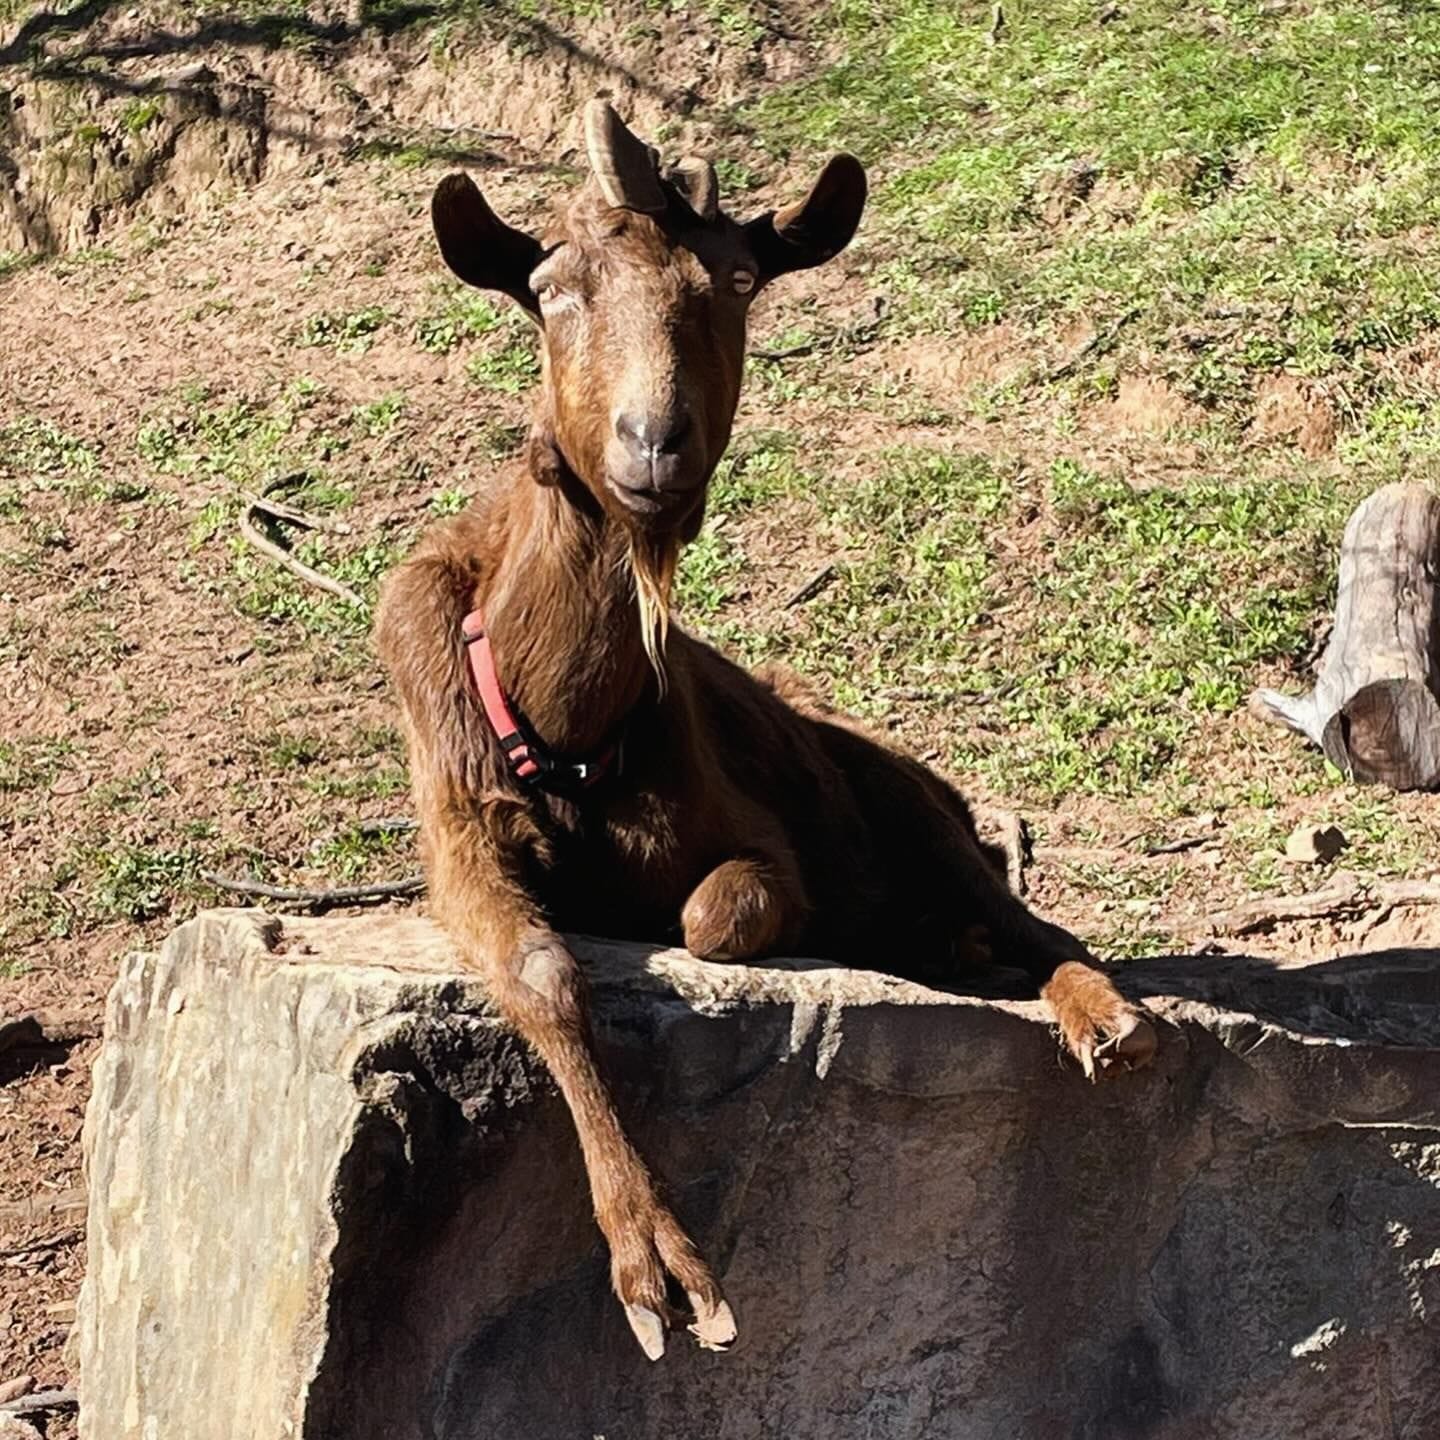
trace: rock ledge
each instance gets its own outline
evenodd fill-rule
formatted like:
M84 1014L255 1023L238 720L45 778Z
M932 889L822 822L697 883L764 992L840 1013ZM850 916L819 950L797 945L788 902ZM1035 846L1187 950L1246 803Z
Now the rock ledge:
M1440 1299L1440 956L1398 951L1285 969L1241 957L1134 962L1120 975L1162 1022L1162 1054L1153 1070L1091 1086L1061 1060L1039 1004L944 995L873 974L800 964L759 968L705 964L679 952L576 941L592 972L599 1037L632 1132L723 1279L742 1328L737 1349L719 1357L676 1341L657 1367L643 1361L613 1303L568 1117L553 1090L429 922L408 917L308 920L212 911L177 929L158 954L128 956L113 991L84 1135L90 1186L89 1265L78 1321L84 1440L638 1440L652 1436L1000 1440L1384 1439L1440 1434L1440 1347L1429 1319Z

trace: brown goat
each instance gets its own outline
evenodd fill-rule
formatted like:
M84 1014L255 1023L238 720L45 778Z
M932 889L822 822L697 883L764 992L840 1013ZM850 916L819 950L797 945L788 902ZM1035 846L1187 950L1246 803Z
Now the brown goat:
M659 942L681 938L695 956L729 962L788 952L890 971L940 985L953 982L981 935L996 954L1026 969L1053 1009L1065 1044L1092 1077L1099 1062L1145 1063L1155 1035L1069 933L1035 916L1008 890L983 853L966 803L943 779L813 705L780 680L756 678L682 631L667 631L670 586L680 547L700 529L708 480L727 445L741 384L749 303L775 277L828 260L850 242L865 202L865 172L851 156L834 156L801 203L740 225L717 210L714 170L691 160L662 176L653 155L602 101L585 113L594 178L539 241L502 223L465 175L447 176L434 194L433 221L444 259L469 284L507 293L541 325L544 373L527 453L465 513L439 524L385 585L376 643L402 697L433 908L504 1014L549 1067L573 1114L618 1297L646 1354L660 1356L677 1281L700 1344L723 1349L736 1331L721 1290L626 1137L594 1057L582 977L561 935L565 929Z

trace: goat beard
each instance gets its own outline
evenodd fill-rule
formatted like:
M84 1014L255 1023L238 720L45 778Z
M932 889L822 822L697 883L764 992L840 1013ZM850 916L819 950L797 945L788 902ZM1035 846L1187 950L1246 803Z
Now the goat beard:
M631 535L628 558L635 586L642 643L659 685L660 695L665 695L667 688L665 654L668 637L672 588L681 548L677 538Z

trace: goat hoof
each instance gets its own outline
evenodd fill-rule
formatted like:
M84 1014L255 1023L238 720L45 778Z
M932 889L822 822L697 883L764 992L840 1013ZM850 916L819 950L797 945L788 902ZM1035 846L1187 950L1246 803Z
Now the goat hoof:
M721 1299L712 1304L699 1295L691 1292L688 1296L696 1319L688 1328L702 1349L722 1352L728 1350L736 1339L737 1329L733 1314L727 1302Z
M1099 1044L1089 1043L1082 1045L1079 1058L1088 1079L1095 1081L1097 1069L1104 1070L1117 1066L1130 1070L1143 1068L1151 1062L1158 1048L1157 1034L1149 1021L1134 1012L1125 1014L1117 1030Z
M650 1361L658 1361L665 1354L665 1327L660 1315L648 1307L637 1304L625 1305L626 1318L638 1342Z

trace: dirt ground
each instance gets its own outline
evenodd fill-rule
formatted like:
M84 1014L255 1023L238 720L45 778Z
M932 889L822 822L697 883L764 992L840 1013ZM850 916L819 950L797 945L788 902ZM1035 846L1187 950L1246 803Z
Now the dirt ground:
M179 918L223 899L202 870L308 886L396 878L414 871L413 837L372 823L409 814L393 704L367 643L367 615L273 569L239 534L241 501L270 485L335 526L304 552L370 600L378 578L432 518L459 506L518 443L535 366L528 333L497 308L477 308L442 273L427 229L427 195L447 168L470 166L501 213L529 221L573 173L576 106L598 88L615 92L642 131L729 154L746 212L794 194L815 155L766 150L736 117L746 103L811 74L832 43L777 6L740 35L722 7L628 12L551 24L514 18L504 46L408 32L350 33L337 12L237 9L224 26L195 14L103 7L86 27L26 31L34 12L0 4L0 84L50 112L45 125L0 141L22 159L42 132L109 144L109 159L8 211L0 259L0 812L0 1021L33 1014L40 1030L0 1050L0 1382L28 1375L40 1389L74 1383L64 1348L84 1268L81 1127L107 990L120 953L155 944ZM1216 461L1205 407L1133 352L1116 380L1079 397L1043 387L1021 406L994 401L1028 376L1104 350L1104 323L982 323L936 335L886 321L895 309L878 240L764 302L752 347L787 358L756 361L736 432L746 474L764 476L809 451L827 458L820 502L790 482L714 517L715 595L697 563L685 582L696 624L745 655L822 646L805 587L838 608L835 573L860 568L865 524L842 535L844 487L881 471L897 438L957 457L1018 456L1038 476L1066 457L1158 487ZM1317 758L1235 706L1193 728L1185 803L1152 786L1125 793L1003 784L1003 765L957 776L983 809L1019 812L1034 839L1025 874L1032 903L1114 954L1228 943L1206 919L1249 896L1327 883L1280 864L1278 844L1302 820L1341 819L1361 874L1428 874L1436 821L1424 796L1374 801L1322 776ZM867 716L936 764L991 754L1008 722L948 678L944 663L888 671L880 602L849 625L867 638L849 679L814 666L842 703L864 690ZM1229 462L1337 474L1338 410L1322 387L1285 373L1259 384ZM1246 949L1287 963L1356 948L1440 944L1440 909L1366 907L1245 936ZM987 543L994 556L1040 565L1056 526L1048 480L1031 494L1020 481ZM33 45L115 77L111 87L65 79L66 120ZM1300 688L1304 656L1273 654L1241 680ZM195 96L144 87L183 64ZM140 167L149 179L127 196L106 178Z

